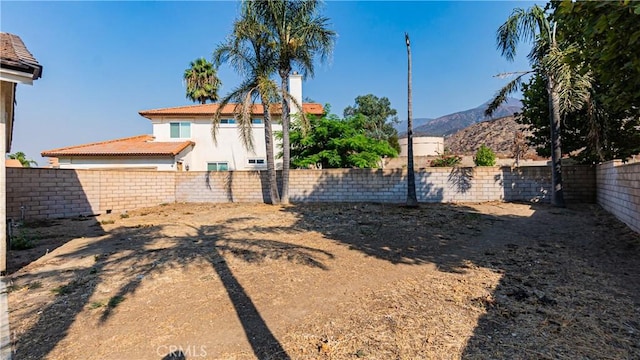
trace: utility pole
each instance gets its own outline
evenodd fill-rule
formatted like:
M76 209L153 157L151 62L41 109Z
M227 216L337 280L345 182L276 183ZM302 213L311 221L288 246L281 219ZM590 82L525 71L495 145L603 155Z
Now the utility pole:
M415 183L414 163L413 154L413 136L412 113L412 71L411 56L410 41L408 33L405 33L405 38L407 50L408 64L408 111L407 134L407 153L408 161L407 165L408 173L407 196L406 207L418 207Z

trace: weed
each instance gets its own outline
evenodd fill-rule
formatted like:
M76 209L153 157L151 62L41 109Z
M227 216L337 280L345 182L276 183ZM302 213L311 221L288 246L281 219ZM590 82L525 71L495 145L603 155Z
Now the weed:
M454 167L458 165L463 160L460 156L452 154L447 148L443 153L439 154L437 158L431 161L430 166L433 167Z
M98 271L98 269L94 267L95 268L92 268L89 272L89 274L96 274Z
M72 289L72 285L71 284L67 284L65 285L59 286L51 290L54 294L59 295L65 295L70 293Z
M37 281L35 281L28 284L27 285L28 290L32 290L41 288L42 286L41 282Z
M110 298L107 305L110 308L114 308L118 306L121 302L125 300L126 299L122 296L115 296L111 298Z
M20 286L13 284L11 285L6 286L6 293L9 293L20 290L25 287L21 286Z
M32 239L28 236L24 230L21 230L20 232L11 239L11 249L14 250L23 250L30 249L36 246Z
M125 212L125 213L120 214L120 218L123 219L129 218L129 214Z
M96 309L105 306L104 302L96 301L91 303L90 302L89 308L92 309Z
M100 224L104 225L108 225L116 223L115 222L115 220L111 219L107 220L102 220L101 219Z

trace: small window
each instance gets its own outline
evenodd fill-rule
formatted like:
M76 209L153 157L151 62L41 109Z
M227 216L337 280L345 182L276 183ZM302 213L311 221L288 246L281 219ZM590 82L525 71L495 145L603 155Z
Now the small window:
M190 125L192 125L188 122L171 122L170 125L170 138L191 138Z
M208 162L207 165L207 171L228 171L228 163L226 162Z
M257 159L248 159L248 163L251 165L262 165L266 163L265 160L266 159L259 158Z
M253 118L252 120L252 124L257 125L263 124L263 119L257 118Z
M220 122L220 124L236 124L236 119L221 119Z

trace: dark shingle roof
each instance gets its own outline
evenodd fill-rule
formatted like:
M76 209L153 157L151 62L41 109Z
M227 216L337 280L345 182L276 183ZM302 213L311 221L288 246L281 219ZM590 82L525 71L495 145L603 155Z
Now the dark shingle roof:
M19 36L13 34L1 32L0 35L0 65L1 67L29 73L33 74L33 80L40 78L42 74L42 67L28 50L22 41Z

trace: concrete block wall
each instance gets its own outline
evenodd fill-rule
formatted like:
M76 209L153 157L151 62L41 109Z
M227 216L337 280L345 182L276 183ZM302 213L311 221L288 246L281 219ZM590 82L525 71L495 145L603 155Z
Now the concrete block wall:
M177 202L266 202L269 200L268 193L266 172L254 171L232 171L230 172L178 172L174 173L176 181L175 197Z
M627 224L633 230L640 233L640 162L631 164L624 164L619 160L613 160L597 166L596 174L597 188L597 203L603 208L614 215L620 220Z
M140 171L123 171L73 170L33 168L7 168L7 217L16 219L27 218L67 217L100 213L110 210L116 212L165 203L175 202L175 177L173 173Z
M263 202L269 201L268 194L266 172L252 171L217 172L167 172L108 170L80 170L11 168L7 172L7 217L20 218L22 208L27 218L64 217L100 213L110 210L116 212L165 203L178 202ZM416 189L419 202L456 202L511 201L538 201L545 202L549 200L550 169L546 167L525 167L512 169L508 167L478 167L474 168L436 168L420 169L416 171ZM290 178L290 198L292 202L374 202L403 203L406 199L407 170L399 169L328 169L324 170L292 170ZM573 202L588 202L594 200L594 169L587 167L565 167L566 198Z

